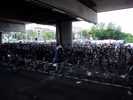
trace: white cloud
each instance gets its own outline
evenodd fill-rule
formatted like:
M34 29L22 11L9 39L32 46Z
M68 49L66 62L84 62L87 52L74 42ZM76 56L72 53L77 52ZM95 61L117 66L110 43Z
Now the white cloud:
M82 29L87 29L93 26L94 24L83 21L76 21L78 22L73 22L73 27L77 27L78 29L78 27Z
M133 8L129 9L127 9L114 11L99 13L98 16L98 23L99 23L103 22L107 24L111 22L117 25L120 25L122 27L122 31L132 33L133 35L133 26L132 28L133 24Z
M50 30L56 31L56 27L55 26L43 25L33 23L31 24L27 24L26 26L26 30L33 29L36 27L45 28L52 29Z

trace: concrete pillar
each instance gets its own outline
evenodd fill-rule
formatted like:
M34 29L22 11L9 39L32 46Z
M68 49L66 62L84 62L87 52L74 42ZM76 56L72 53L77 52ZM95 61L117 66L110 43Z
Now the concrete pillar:
M2 32L0 32L0 45L2 42Z
M63 22L58 22L56 25L56 37L57 43L59 43L63 45L65 47L70 46L71 48L72 44L72 21L67 21Z

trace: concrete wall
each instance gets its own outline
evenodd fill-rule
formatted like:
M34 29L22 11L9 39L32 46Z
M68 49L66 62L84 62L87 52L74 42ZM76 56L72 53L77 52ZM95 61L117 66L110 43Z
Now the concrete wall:
M15 23L10 22L0 21L0 32L25 32L25 24Z

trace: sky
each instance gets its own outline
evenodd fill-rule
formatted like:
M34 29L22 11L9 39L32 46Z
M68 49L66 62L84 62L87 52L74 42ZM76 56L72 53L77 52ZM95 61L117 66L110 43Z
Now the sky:
M131 8L129 9L119 10L106 12L98 13L98 23L102 23L100 22L107 24L111 22L112 23L116 25L120 25L122 29L123 32L125 32L133 34L133 8ZM75 27L83 29L87 29L91 27L92 26L94 25L91 23L89 23L84 21L80 21L78 22L73 22L73 27ZM26 28L26 29L30 29L34 27L40 27L49 28L53 30L56 30L54 26L49 26L45 25L44 27L44 25L30 24L31 25L27 25Z
M106 12L98 13L98 23L103 23L107 24L111 22L112 23L116 25L120 25L122 29L123 32L132 33L133 35L133 8L128 9L120 10ZM78 22L74 23L74 26L81 27L83 27L85 29L91 27L89 26L93 26L91 24L83 21L82 22Z
M42 25L34 23L30 24L27 24L26 26L26 30L36 28L34 27L46 28L50 29L54 31L56 31L56 28L53 26L46 25Z
M113 24L120 25L122 27L122 31L132 33L133 35L133 8L129 9L127 9L114 11L99 13L98 16L98 20L99 24L101 22L107 23L106 24L110 22L115 23Z

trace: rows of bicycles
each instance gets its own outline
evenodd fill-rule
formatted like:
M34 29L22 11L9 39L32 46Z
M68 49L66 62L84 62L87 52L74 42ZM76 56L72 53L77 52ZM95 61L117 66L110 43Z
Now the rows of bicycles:
M91 44L84 46L80 46L74 45L73 47L63 48L62 58L62 62L57 64L52 63L54 57L55 51L55 45L41 44L1 44L0 47L0 69L2 70L15 71L13 72L20 71L30 71L53 75L57 76L58 77L62 77L78 79L85 80L91 80L104 82L121 84L128 85L129 85L133 79L129 77L132 76L132 64L133 48L129 46L120 45L118 46L112 44L108 44L96 45Z

